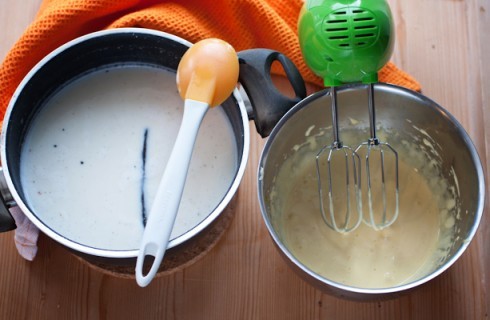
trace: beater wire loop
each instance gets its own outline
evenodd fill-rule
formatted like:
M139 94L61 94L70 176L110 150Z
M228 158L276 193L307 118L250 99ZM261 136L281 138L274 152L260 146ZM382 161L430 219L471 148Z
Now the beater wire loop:
M370 127L371 136L368 141L360 144L355 150L358 154L363 146L367 148L365 157L367 196L369 213L367 218L363 218L364 222L376 230L381 230L390 226L395 222L398 217L399 211L399 187L398 164L398 153L389 143L381 142L376 136L376 125L374 95L374 84L368 84L368 100ZM382 206L381 208L374 208L372 177L373 170L372 155L373 149L379 153L379 179L380 183L379 190ZM394 202L392 211L388 209L387 183L386 178L386 154L389 153L393 155L394 179Z
M318 183L318 191L320 202L320 210L325 224L333 230L342 233L348 233L355 230L363 221L369 226L376 230L381 230L390 226L397 220L399 212L399 194L398 153L390 144L380 141L376 135L376 119L374 97L374 84L368 84L370 138L355 149L343 144L340 139L338 121L337 98L337 91L335 86L330 87L333 139L333 143L323 146L316 156L316 167ZM365 189L361 184L361 155L365 153L366 178ZM363 214L363 200L367 200L368 214ZM388 187L395 189L388 196ZM388 171L390 179L394 175L394 180L387 181ZM364 190L366 199L362 197Z

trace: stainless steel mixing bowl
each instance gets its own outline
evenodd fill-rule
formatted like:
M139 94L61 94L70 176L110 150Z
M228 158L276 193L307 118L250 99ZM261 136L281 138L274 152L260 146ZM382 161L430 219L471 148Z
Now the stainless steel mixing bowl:
M311 270L290 251L281 234L272 209L275 201L283 201L284 194L273 193L275 179L284 161L294 153L297 146L306 143L305 132L310 132L310 136L318 134L320 129L331 125L330 104L330 96L328 90L321 91L300 102L282 118L272 132L266 144L259 164L258 193L263 217L272 238L287 262L304 278L322 290L343 297L358 299L366 299L392 297L396 294L416 287L432 279L450 267L462 254L470 243L480 222L484 206L485 190L484 176L481 163L476 150L469 136L454 117L434 102L420 94L400 87L384 84L376 84L375 89L378 127L391 129L404 139L413 139L423 132L432 138L439 157L442 175L452 183L458 185L459 194L455 195L461 214L456 220L452 242L447 254L431 271L409 283L389 288L360 288L342 284L334 280L323 277ZM342 88L338 91L340 128L344 130L360 130L369 126L368 121L366 87L361 85ZM319 146L332 143L331 130L326 130L324 136L325 141L319 143ZM458 180L449 176L452 169ZM308 245L321 246L321 242ZM351 119L360 120L354 124ZM325 259L335 259L335 257L325 257Z

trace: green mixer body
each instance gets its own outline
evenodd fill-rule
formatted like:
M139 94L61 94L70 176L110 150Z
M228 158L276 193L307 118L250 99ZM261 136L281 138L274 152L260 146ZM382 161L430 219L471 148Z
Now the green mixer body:
M394 38L393 21L390 9L385 0L307 0L302 8L298 23L299 40L302 53L306 63L313 72L324 79L325 86L335 86L343 84L356 82L369 83L377 82L378 78L377 73L389 60L393 50Z

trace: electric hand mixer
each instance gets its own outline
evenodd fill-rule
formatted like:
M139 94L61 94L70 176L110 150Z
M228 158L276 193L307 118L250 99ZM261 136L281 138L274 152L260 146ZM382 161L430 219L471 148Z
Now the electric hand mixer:
M398 154L394 148L387 143L380 141L376 134L374 83L378 81L378 72L388 61L392 53L394 38L391 12L385 0L307 0L301 11L298 24L300 45L305 62L316 74L324 79L325 86L330 87L333 136L333 143L320 149L316 158L321 213L326 224L335 231L345 233L355 230L363 221L376 230L384 229L394 223L398 215L399 198L398 185ZM370 138L354 149L343 144L339 136L337 104L337 87L348 83L358 83L367 84L370 131ZM332 177L332 173L337 173L345 171L345 199L345 214L340 219L333 200L338 197ZM386 163L385 158L389 154L393 159L394 170L388 170L394 174L394 210L388 210L387 200ZM361 182L360 152L365 153L366 187L369 213L368 217L363 217ZM381 212L373 210L373 194L372 173L380 174L379 192L382 203ZM335 168L338 164L332 159L341 156L343 169ZM328 184L328 195L324 194L325 184ZM357 210L352 210L353 205Z

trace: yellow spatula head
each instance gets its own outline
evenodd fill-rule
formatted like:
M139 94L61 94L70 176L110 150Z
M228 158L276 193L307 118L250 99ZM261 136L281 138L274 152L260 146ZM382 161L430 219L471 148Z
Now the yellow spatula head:
M238 80L239 68L238 58L236 52L232 46L226 42L222 40L214 38L209 38L198 42L188 49L180 61L177 71L177 84L178 90L182 98L194 100L206 103L211 107L219 105L228 98L236 86Z

